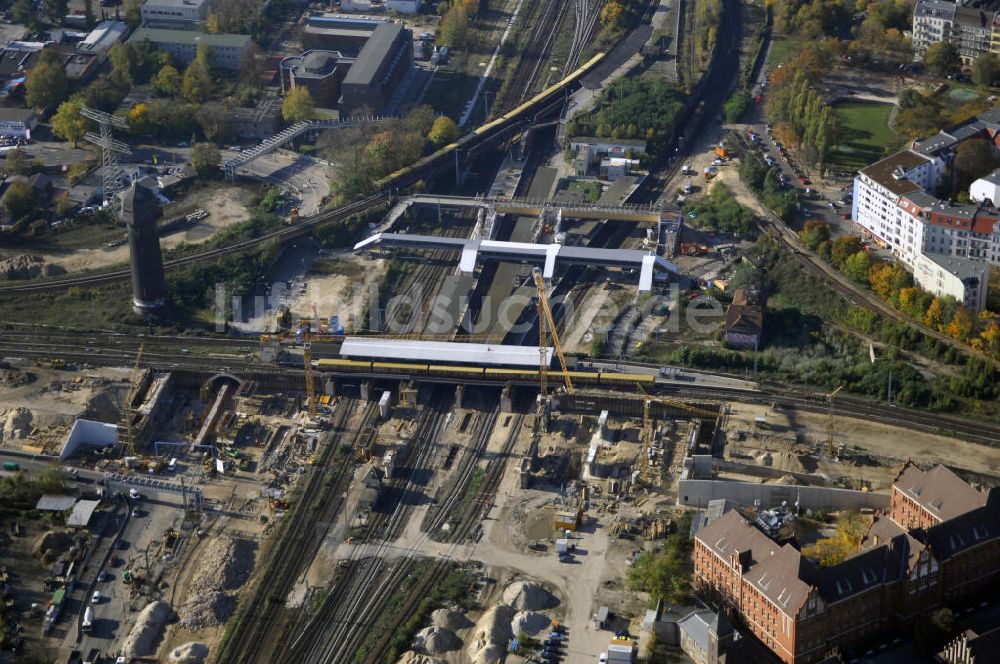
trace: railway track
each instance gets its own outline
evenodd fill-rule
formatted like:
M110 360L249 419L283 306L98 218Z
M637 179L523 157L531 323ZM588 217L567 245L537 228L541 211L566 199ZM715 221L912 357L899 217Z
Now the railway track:
M315 615L285 651L280 661L290 664L300 662L348 662L366 635L364 629L358 629L358 624L375 618L373 602L384 594L389 580L405 575L410 560L400 560L388 571L384 571L381 559L409 508L405 501L407 492L416 492L421 487L423 467L428 465L436 446L436 440L447 418L445 390L439 389L432 395L429 407L423 410L406 457L399 462L408 469L404 481L396 483L380 501L384 505L388 502L392 507L392 513L378 512L365 529L364 541L378 540L376 555L362 560L354 557L345 560L350 573L340 575L344 582L335 584Z
M269 557L267 566L261 573L259 583L252 593L246 594L249 604L233 627L220 653L218 662L269 662L274 652L280 652L284 642L284 625L285 601L300 576L308 567L343 501L334 497L342 494L352 463L338 461L337 451L348 424L359 406L359 401L351 400L341 405L334 420L334 433L315 468L306 481L305 488L284 524L284 537L276 542L277 550ZM377 405L369 403L363 416L366 421L377 416Z
M467 539L475 539L484 514L490 507L503 477L505 467L515 445L524 420L524 414L514 414L509 433L499 454L488 462L483 479L469 508L465 510L458 524L452 531L452 543L443 560L435 561L430 569L409 593L397 617L383 634L364 660L364 664L376 664L382 660L388 649L394 634L425 598L431 596L433 589L440 585L452 570L453 563L458 562L453 557L458 547ZM475 462L468 465L469 471L454 488L448 498L454 508L454 501L464 496L475 469L479 467L478 463L500 411L495 411L491 416L490 426L483 445L475 457ZM447 519L447 510L441 515Z

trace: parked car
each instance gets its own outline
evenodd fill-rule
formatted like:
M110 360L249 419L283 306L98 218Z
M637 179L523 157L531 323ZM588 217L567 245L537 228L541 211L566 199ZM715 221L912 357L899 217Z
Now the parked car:
M91 602L93 604L99 604L101 601L102 597L100 592L95 590L92 595Z

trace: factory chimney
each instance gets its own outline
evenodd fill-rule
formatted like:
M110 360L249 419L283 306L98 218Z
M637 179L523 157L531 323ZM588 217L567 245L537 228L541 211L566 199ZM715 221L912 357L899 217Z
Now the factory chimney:
M154 317L160 313L166 302L166 288L160 244L156 221L161 215L159 201L148 188L134 184L121 194L122 203L121 217L126 226L130 255L130 263L133 294L133 310L140 315Z

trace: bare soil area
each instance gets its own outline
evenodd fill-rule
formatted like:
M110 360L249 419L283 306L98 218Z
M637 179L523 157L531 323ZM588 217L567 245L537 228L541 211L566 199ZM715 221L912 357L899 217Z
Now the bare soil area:
M248 204L252 192L243 188L222 184L208 188L198 188L186 197L163 209L164 218L168 218L200 208L209 212L208 216L192 226L167 235L160 239L161 248L165 250L183 244L199 244L212 238L222 229L247 219L252 212ZM108 249L102 246L81 249L71 252L45 252L31 251L27 253L40 256L46 264L54 265L67 272L75 272L90 269L100 269L129 262L129 249L127 244ZM4 252L10 257L18 252Z

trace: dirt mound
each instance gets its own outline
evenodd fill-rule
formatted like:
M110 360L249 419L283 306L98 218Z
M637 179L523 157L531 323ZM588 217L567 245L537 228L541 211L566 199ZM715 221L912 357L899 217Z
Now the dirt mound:
M123 641L122 648L124 656L129 659L139 657L151 657L155 655L156 645L165 624L170 618L173 612L169 604L161 601L155 601L150 603L140 612L132 629Z
M458 649L462 646L462 642L452 630L445 628L431 626L426 628L417 633L414 642L414 646L417 650L421 650L433 655L439 654Z
M501 660L513 635L511 628L511 622L515 613L513 608L503 603L492 607L483 614L476 623L473 637L469 642L467 652L473 664L495 664Z
M785 474L770 483L776 484L785 485L795 485L799 482L793 475Z
M446 664L445 660L414 652L415 651L406 651L401 657L396 664Z
M236 591L247 580L253 567L257 544L248 540L220 537L211 541L200 557L200 565L189 586L186 601L179 611L182 625L191 630L220 625L230 616L236 604Z
M19 280L32 279L41 276L53 276L64 272L55 266L47 265L43 257L36 255L22 254L0 260L0 280Z
M47 560L55 560L73 545L73 540L71 536L67 531L57 530L49 530L41 535L35 540L32 551L36 557L41 557Z
M505 589L503 595L503 601L518 611L533 611L549 609L558 606L559 600L543 585L533 582L514 582Z
M6 440L20 438L25 438L30 431L31 423L34 418L32 411L22 406L8 412L6 418L3 428L3 439Z
M116 394L116 390L108 389L102 389L89 398L86 403L84 418L90 419L102 422L116 422L120 416L120 409L121 397Z
M180 664L202 664L207 658L209 654L209 648L207 644L196 642L189 642L171 650L168 657L170 662Z
M434 611L431 616L433 625L455 631L473 626L473 624L463 613L442 608Z
M523 632L533 636L544 630L551 625L551 619L544 614L530 611L521 611L514 616L511 626L512 631L516 634Z

